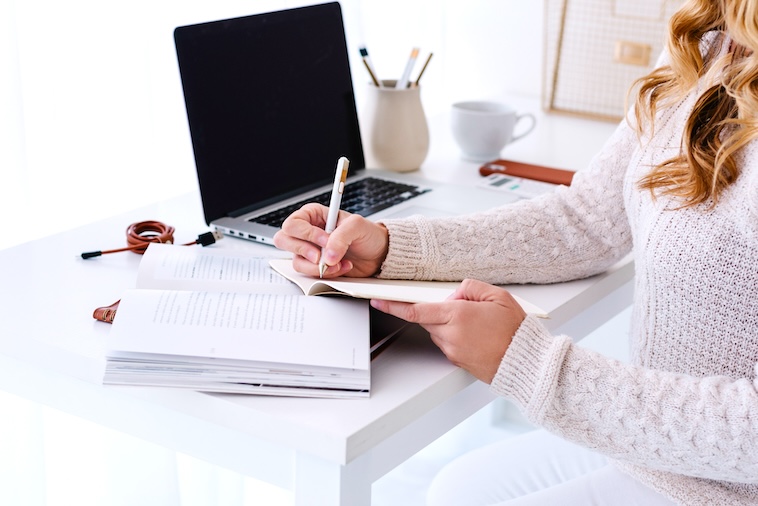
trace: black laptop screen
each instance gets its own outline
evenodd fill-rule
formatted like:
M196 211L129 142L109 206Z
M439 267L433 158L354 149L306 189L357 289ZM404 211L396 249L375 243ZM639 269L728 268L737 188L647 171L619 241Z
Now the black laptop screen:
M174 36L206 223L224 216L240 214L332 181L337 159L342 155L351 159L351 172L364 167L364 161L341 12L338 2L175 28Z

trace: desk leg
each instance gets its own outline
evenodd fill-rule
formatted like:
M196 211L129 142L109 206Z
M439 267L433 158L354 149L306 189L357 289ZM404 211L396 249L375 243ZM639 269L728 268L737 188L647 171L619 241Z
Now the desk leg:
M363 464L364 459L360 459L344 466L302 453L297 454L294 482L294 505L299 506L371 506L371 485L370 474Z

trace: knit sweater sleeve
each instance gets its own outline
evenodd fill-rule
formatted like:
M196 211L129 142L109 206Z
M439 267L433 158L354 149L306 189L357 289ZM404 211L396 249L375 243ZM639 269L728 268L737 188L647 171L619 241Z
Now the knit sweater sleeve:
M660 371L624 364L573 344L567 336L552 337L536 318L529 316L518 330L491 385L493 391L514 401L532 421L568 439L597 450L617 460L650 468L703 478L758 484L758 377L735 379L722 376L698 377Z
M385 220L390 236L389 250L379 276L384 278L440 280L458 280L468 277L498 284L517 283L549 283L582 278L604 271L630 251L631 237L622 194L624 178L630 157L638 141L635 132L623 121L589 167L577 173L570 187L560 187L553 193L529 200L520 201L485 212L450 218L427 218L419 216L398 220Z

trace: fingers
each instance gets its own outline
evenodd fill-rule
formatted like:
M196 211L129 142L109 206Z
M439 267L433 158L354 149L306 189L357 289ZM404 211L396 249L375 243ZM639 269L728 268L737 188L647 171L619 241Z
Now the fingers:
M496 288L494 286L475 279L464 279L455 291L448 298L448 300L467 300L478 301L487 300L491 295L491 288Z
M329 209L319 204L307 204L287 218L274 238L275 247L294 253L293 266L297 271L315 276L319 274L318 263L322 256L327 268L324 277L348 276L355 277L365 277L375 275L379 270L388 250L389 234L385 226L370 221L360 216L343 211L339 212L337 228L329 235L323 229Z
M514 335L526 316L524 311L511 295L504 289L475 280L464 280L456 291L445 301L437 303L422 303L416 304L377 300L372 300L371 305L375 308L410 322L418 323L428 331L431 339L453 364L462 367L479 379L487 383L491 382Z
M318 261L314 262L308 259L297 256L293 258L293 268L298 272L315 277L320 277ZM326 271L323 273L323 277L326 278L336 277L345 275L353 269L353 264L348 260L343 260L332 266L328 266Z
M323 230L328 209L320 204L307 204L293 213L283 222L281 230L274 237L274 244L277 248L291 252L308 260L312 263L317 263L320 257L322 247L326 244L329 235Z
M447 323L449 319L448 307L442 303L410 303L373 299L369 302L374 308L402 319L409 322L418 323L422 325L438 325Z
M403 319L410 322L433 325L449 323L452 319L451 306L444 303L406 303L394 301L372 300L371 305L377 309ZM523 319L526 315L521 307L507 290L478 280L465 279L454 293L449 296L447 301L459 300L477 302L494 302L507 309L513 311Z
M323 254L324 256L323 260L328 266L332 266L336 264L344 257L352 243L362 234L361 227L364 226L362 217L345 213L339 216L338 222L338 226L332 233L327 236L327 240L324 246Z
M380 227L359 215L345 213L340 215L338 226L328 237L323 253L325 263L330 266L335 264L343 259L347 253L349 249L358 243L366 242L367 238ZM357 254L362 257L367 256L371 253L377 254L372 250L380 250L380 245L366 244L362 248Z
M306 205L294 212L283 222L281 230L274 237L274 243L277 248L291 252L305 260L314 266L306 266L304 261L297 261L295 267L302 272L311 272L321 258L323 248L329 245L328 253L325 257L325 261L330 268L326 272L331 275L340 275L334 273L343 273L351 267L349 263L339 265L349 246L349 242L344 240L330 241L330 236L323 228L328 208L319 204L312 203ZM337 223L341 225L340 220L350 222L348 218L353 216L341 210ZM352 231L348 228L339 234L338 238L349 234ZM314 272L318 274L317 266Z
M507 309L513 311L523 319L527 315L518 303L508 291L504 289L478 280L470 279L465 279L452 295L447 300L463 300L483 302L486 301L495 302Z

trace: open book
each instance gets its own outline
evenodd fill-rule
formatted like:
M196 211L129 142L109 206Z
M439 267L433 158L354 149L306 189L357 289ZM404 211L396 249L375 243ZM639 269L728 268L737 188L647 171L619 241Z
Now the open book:
M270 261L271 267L280 274L294 283L307 295L344 295L357 298L370 299L379 299L406 302L440 302L448 298L461 283L457 282L417 281L377 279L378 278L355 278L343 277L328 279L313 278L302 274L294 270L290 259L277 258ZM521 305L525 312L541 318L547 318L548 314L543 310L532 303L514 295L514 299Z
M256 257L229 250L151 244L140 263L137 288L123 295L107 341L105 384L147 385L187 388L195 390L317 397L367 397L370 389L370 344L369 307L365 300L341 298L307 297L296 287L270 269L267 257Z

